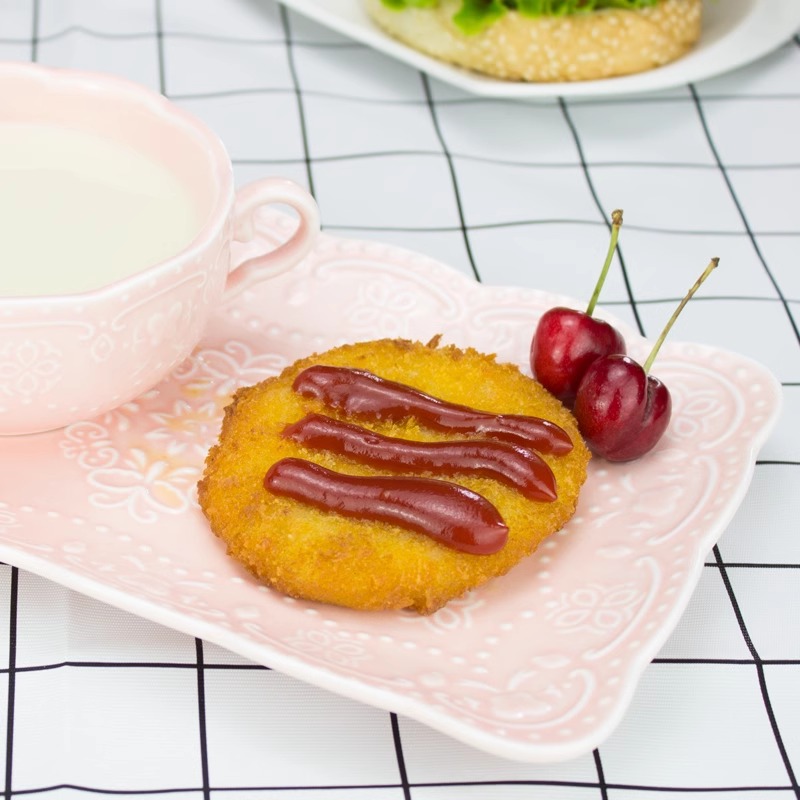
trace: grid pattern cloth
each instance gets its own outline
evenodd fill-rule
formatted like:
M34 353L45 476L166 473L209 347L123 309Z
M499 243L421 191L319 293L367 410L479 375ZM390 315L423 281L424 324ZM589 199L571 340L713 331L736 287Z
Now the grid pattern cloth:
M554 766L516 763L478 752L409 719L338 697L202 642L116 610L11 566L0 566L0 790L4 797L77 798L123 795L136 798L294 800L660 800L685 798L797 800L800 789L800 330L800 37L748 68L694 85L639 98L519 103L470 97L309 21L270 0L0 0L0 58L119 73L161 92L217 130L233 158L238 183L270 174L291 178L311 190L320 204L324 229L344 237L379 240L426 253L487 284L511 284L589 298L607 245L607 213L616 206L627 210L622 245L603 294L603 304L652 339L711 254L724 266L685 311L671 336L736 350L769 366L784 386L784 414L761 453L749 493L717 547L709 554L697 590L677 629L644 674L625 719L597 751Z

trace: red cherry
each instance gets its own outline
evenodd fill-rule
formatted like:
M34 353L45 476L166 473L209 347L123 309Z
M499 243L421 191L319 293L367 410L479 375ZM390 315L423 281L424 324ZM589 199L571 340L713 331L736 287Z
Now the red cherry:
M540 319L531 346L531 366L533 374L540 383L566 405L571 406L574 401L580 382L589 366L598 358L615 353L625 354L626 348L622 335L610 324L579 311L562 307L557 307L548 310Z
M625 344L622 336L613 326L592 316L614 254L622 221L622 211L616 209L612 214L612 227L610 244L605 261L586 312L560 307L548 310L540 319L531 343L530 362L533 375L543 386L568 406L572 405L580 382L589 365L597 358L614 353L626 353Z
M661 438L668 426L671 413L671 398L666 386L648 373L669 331L683 308L720 260L715 257L681 302L655 343L649 357L642 366L625 355L610 355L599 358L590 365L580 383L574 405L574 414L586 442L595 454L611 461L626 461L638 458L651 450Z
M658 379L647 374L641 365L625 355L609 355L595 360L586 371L575 400L574 412L582 434L594 453L610 461L626 461L638 458L651 450L660 439L668 426L671 413L671 398L666 386Z

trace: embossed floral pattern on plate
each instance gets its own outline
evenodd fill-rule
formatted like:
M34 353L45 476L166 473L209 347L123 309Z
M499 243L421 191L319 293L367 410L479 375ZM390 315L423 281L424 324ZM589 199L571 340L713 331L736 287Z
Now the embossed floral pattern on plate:
M570 300L528 290L480 286L433 260L389 246L322 236L314 252L296 269L242 295L218 312L197 350L157 388L103 416L52 433L2 439L0 460L5 485L0 504L0 558L159 623L215 642L246 657L344 695L413 717L472 745L512 759L548 762L577 756L598 745L620 720L641 672L672 630L693 591L705 558L748 488L757 449L769 432L780 407L780 386L765 368L735 354L689 344L667 343L659 359L659 374L674 392L674 420L667 435L649 456L631 464L592 463L575 518L508 575L454 601L429 618L405 612L366 614L293 600L260 585L226 555L197 508L195 489L207 450L216 437L223 411L236 387L271 377L296 358L345 342L398 334L425 340L440 332L447 341L488 351L525 368L530 331L545 308ZM288 236L294 222L276 212L262 217L258 236L274 243ZM650 348L634 332L621 325L637 358Z

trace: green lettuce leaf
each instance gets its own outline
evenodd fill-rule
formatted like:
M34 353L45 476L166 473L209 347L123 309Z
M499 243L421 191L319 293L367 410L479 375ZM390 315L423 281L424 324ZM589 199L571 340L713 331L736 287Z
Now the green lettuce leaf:
M659 0L461 0L461 7L452 18L454 23L465 35L475 35L486 29L511 9L517 11L522 15L531 17L544 16L559 16L584 13L596 10L612 8L625 9L639 9L656 5ZM389 8L397 10L409 8L434 8L439 4L439 0L382 0L383 4Z
M509 7L501 0L462 0L462 7L453 17L454 24L465 34L472 35L479 33L505 14Z

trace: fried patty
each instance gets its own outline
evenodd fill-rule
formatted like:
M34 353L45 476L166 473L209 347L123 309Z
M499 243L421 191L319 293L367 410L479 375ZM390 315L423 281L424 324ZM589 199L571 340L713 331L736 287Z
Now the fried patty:
M226 543L229 553L269 586L289 596L365 610L412 608L426 614L506 571L533 552L544 538L561 528L573 514L590 456L570 412L542 387L511 364L498 363L493 356L466 349L392 339L346 345L297 361L276 377L237 391L225 414L218 443L208 453L204 475L198 486L200 503L214 533ZM492 478L463 474L448 478L482 495L498 508L510 531L505 548L491 555L472 555L454 550L426 536L389 523L348 518L265 490L264 477L271 464L286 457L299 457L336 471L356 475L390 474L333 453L309 448L280 436L285 427L311 413L340 416L315 399L302 397L291 388L300 371L317 364L363 369L445 400L494 413L523 414L551 420L566 431L574 443L572 451L562 456L543 455L556 477L558 498L553 502L536 502ZM401 423L356 421L364 427L391 436L422 441L455 440L464 436L432 431L412 419Z

